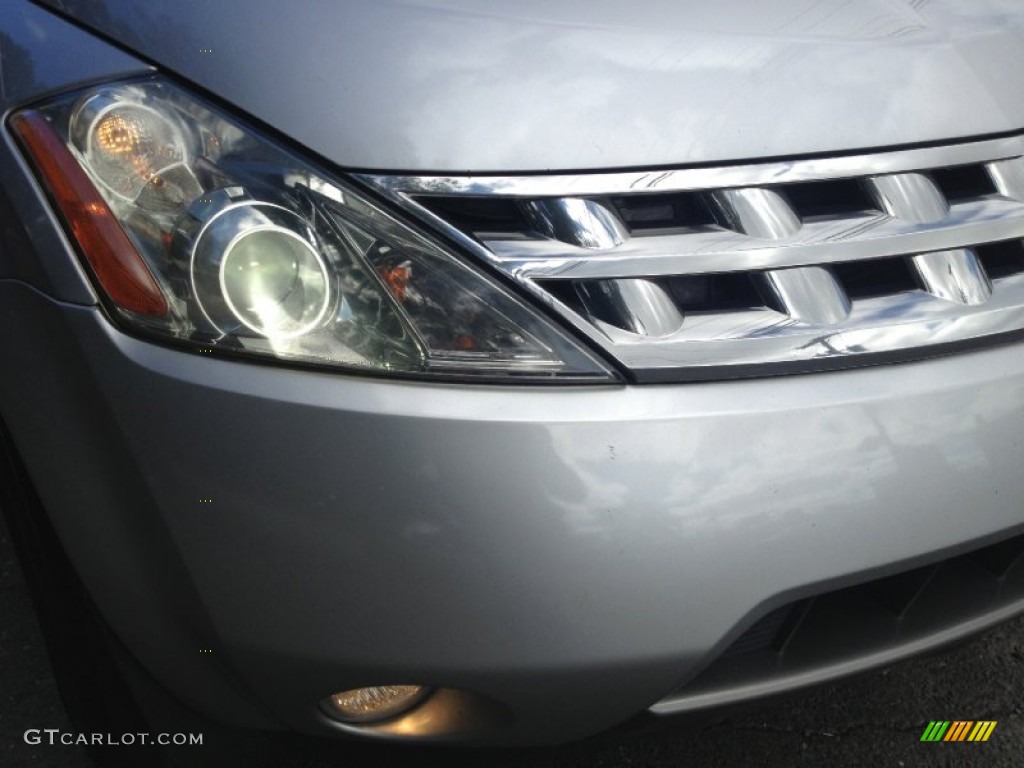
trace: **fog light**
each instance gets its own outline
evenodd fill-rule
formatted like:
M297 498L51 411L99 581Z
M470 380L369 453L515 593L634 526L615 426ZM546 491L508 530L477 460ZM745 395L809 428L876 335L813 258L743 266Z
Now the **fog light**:
M361 688L337 693L329 697L325 702L325 708L330 715L343 722L360 723L374 722L391 718L409 710L422 701L431 692L429 687L418 685L389 685Z

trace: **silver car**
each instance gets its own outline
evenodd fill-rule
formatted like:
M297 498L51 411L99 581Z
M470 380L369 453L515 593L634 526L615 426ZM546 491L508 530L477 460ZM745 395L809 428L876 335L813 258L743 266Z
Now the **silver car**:
M1003 621L1024 608L1024 115L1024 7L1016 0L801 0L693 2L245 1L5 0L0 9L0 225L0 402L6 446L6 506L37 595L66 700L78 726L104 730L89 696L152 699L234 729L416 742L522 745L576 740L630 721L689 713L793 689L914 655Z

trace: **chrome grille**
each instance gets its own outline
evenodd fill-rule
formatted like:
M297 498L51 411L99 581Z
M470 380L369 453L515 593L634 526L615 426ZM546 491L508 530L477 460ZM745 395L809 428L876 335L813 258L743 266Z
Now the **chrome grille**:
M859 155L680 170L562 175L409 177L362 174L358 177L523 285L626 367L640 381L700 379L815 370L918 358L1015 338L1024 327L1024 136L952 145Z

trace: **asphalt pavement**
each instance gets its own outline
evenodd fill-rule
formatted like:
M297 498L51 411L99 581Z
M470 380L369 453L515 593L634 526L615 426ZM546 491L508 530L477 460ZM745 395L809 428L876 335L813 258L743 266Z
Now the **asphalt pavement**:
M825 687L754 705L702 729L680 723L669 723L655 731L606 737L594 742L542 750L512 751L477 751L397 750L364 745L299 743L281 768L384 768L432 765L491 768L576 768L649 767L654 768L816 766L835 768L870 766L1024 766L1024 619L1018 619L941 655L909 661ZM82 747L25 744L25 730L52 728L73 731L60 703L30 599L4 525L0 517L0 763L1 767L91 768ZM919 738L930 720L995 720L997 725L986 743L927 743Z

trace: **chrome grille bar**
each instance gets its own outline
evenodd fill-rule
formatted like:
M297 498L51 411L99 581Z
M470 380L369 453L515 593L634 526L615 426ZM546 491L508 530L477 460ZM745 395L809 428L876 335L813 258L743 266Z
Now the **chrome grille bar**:
M516 280L617 359L640 380L684 380L820 369L915 358L1024 334L1024 136L944 146L857 155L678 170L587 174L410 177L361 174L359 178ZM472 217L460 219L459 201L473 202ZM999 249L992 276L985 266L993 248Z
M804 223L798 234L784 240L767 240L748 237L719 227L680 233L635 236L613 250L587 251L559 241L526 237L509 238L480 235L492 262L511 274L532 279L557 278L574 279L701 274L818 265L970 247L981 243L1024 238L1024 204L998 197L953 204L948 218L929 224L918 224L876 212Z
M672 380L681 360L686 360L689 379L706 379L720 376L756 374L751 366L796 364L801 370L825 370L836 367L835 362L873 352L907 352L906 359L914 359L946 344L961 347L964 343L1024 328L1024 274L997 280L992 297L986 304L969 308L935 298L923 290L855 302L848 318L839 326L809 325L767 308L725 313L708 313L689 318L679 333L651 340L602 323L602 331L612 339L617 356L627 367L644 374L637 377L646 380Z
M502 175L482 174L417 176L361 173L355 176L383 190L406 195L479 195L524 198L568 197L596 197L619 194L715 189L766 185L791 184L823 179L860 177L975 164L1024 156L1024 135L982 141L862 155L848 155L683 169L557 174Z

